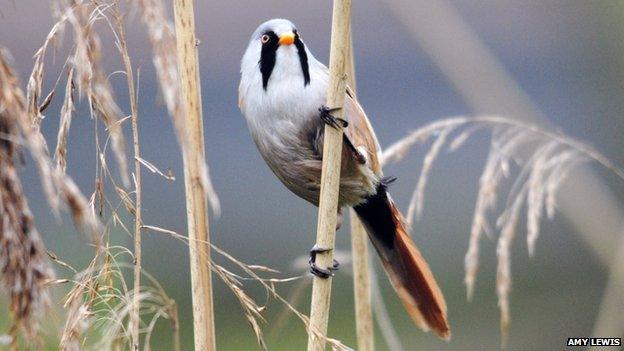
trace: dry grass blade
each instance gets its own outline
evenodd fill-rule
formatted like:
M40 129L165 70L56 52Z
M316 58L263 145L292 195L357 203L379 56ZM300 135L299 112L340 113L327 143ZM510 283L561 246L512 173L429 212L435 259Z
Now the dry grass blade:
M422 169L414 192L408 208L407 218L408 226L411 227L415 216L418 220L421 217L424 200L424 194L429 174L435 161L446 141L448 135L454 130L453 126L442 130L438 135L424 159Z
M218 265L213 264L214 270L223 280L239 301L247 319L256 337L257 342L261 349L266 351L267 347L264 339L262 330L259 323L262 322L266 322L261 312L265 310L265 306L260 306L238 285L240 284L234 275L229 272L222 267Z
M137 161L141 163L144 166L151 172L155 174L157 174L169 181L173 181L175 180L175 176L173 176L170 172L166 173L164 173L161 171L154 165L150 162L140 157L135 157Z
M544 207L546 191L546 182L548 178L546 174L549 170L549 161L558 146L557 143L549 143L544 146L544 150L535 154L539 155L533 163L527 183L528 191L527 196L527 242L529 255L533 256L535 249L535 243L539 235L540 222ZM554 165L562 159L554 159Z
M67 141L72 118L72 114L74 110L74 82L73 80L74 70L73 68L69 70L66 86L64 101L61 110L60 126L57 138L57 144L54 157L56 161L57 165L61 172L65 173L67 162Z
M497 166L499 159L497 154L491 148L484 169L479 182L479 187L469 239L469 246L465 258L465 282L467 289L467 297L470 301L473 295L475 281L478 268L479 252L479 242L481 234L484 230L488 231L487 212L494 203L496 197L498 185L502 176L501 168Z
M514 238L522 204L523 202L521 197L518 197L511 208L507 209L510 211L506 216L504 223L501 227L501 234L498 241L497 250L498 261L496 281L496 289L498 297L498 303L501 314L500 327L502 334L502 338L501 343L504 349L507 342L508 329L510 321L509 296L511 289L511 246Z
M31 121L33 126L38 130L43 117L41 113L43 106L47 106L49 103L53 94L53 90L48 96L47 103L39 104L39 97L41 96L44 73L45 56L49 45L55 43L57 39L62 33L66 19L62 16L62 18L54 24L47 36L43 44L37 51L34 56L35 60L34 66L28 81L27 92L28 112L32 119Z

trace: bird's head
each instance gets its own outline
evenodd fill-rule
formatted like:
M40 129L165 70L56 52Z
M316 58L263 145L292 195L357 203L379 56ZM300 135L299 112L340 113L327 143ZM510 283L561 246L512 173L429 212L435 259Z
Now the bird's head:
M310 84L310 61L314 59L307 50L305 45L301 39L299 33L293 23L285 19L272 19L260 25L253 33L241 64L241 71L243 75L247 74L260 75L262 82L262 87L266 91L272 81L286 79L300 81L301 86L304 87Z

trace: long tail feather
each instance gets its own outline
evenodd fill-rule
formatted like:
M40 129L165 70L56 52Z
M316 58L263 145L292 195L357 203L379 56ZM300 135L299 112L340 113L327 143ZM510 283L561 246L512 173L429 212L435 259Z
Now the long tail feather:
M384 268L395 290L410 316L416 325L425 331L432 329L442 338L449 340L451 335L447 317L447 309L444 297L428 265L407 232L403 217L386 191L388 181L383 180L379 185L376 194L368 198L366 202L353 207L364 224L370 239L381 259Z

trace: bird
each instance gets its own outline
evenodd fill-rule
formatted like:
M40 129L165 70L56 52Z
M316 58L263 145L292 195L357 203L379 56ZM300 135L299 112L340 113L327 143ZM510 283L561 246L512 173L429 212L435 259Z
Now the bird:
M449 340L451 335L445 299L429 267L411 238L404 218L389 195L388 188L394 178L384 177L380 161L381 149L371 124L351 88L346 87L343 118L334 117L335 108L325 106L329 74L329 69L312 55L294 24L287 19L272 19L261 24L253 33L241 61L241 74L238 103L247 123L250 134L262 157L274 174L290 191L318 207L320 190L324 129L326 124L343 130L343 138L338 205L339 227L343 207L352 207L363 224L393 287L413 322L424 331L432 330L443 339ZM315 246L310 251L310 271L321 278L331 277L338 266L337 261L329 268L317 267L315 260L316 254L328 250Z

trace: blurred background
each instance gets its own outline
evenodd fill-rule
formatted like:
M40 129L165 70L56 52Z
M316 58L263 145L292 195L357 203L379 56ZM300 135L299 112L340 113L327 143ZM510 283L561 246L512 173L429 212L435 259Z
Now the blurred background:
M360 0L353 3L353 33L358 95L384 148L405 135L408 131L445 116L499 113L533 123L545 124L596 147L617 165L624 165L624 21L624 2L615 0L469 1ZM328 61L331 1L196 1L195 10L200 62L207 155L211 175L222 204L222 217L210 219L212 242L244 262L270 266L289 276L304 272L292 263L314 244L317 210L285 189L265 165L248 134L247 127L237 105L239 63L253 29L266 20L282 16L293 21L313 54L324 63ZM534 258L528 258L524 223L520 223L512 257L511 323L508 350L564 350L567 337L592 337L598 320L616 333L600 337L621 337L624 325L603 312L624 307L623 293L603 300L607 287L617 283L618 275L610 270L615 259L622 257L624 182L595 165L572 173L562 191L561 210L552 222L544 219ZM499 314L495 290L496 240L486 238L481 241L481 264L473 301L466 301L463 266L479 179L488 149L489 133L479 132L456 154L443 153L431 172L422 220L416 223L412 234L436 276L448 302L453 338L449 344L414 328L374 259L384 299L405 350L490 350L500 348ZM129 11L127 32L131 58L140 71L139 94L142 156L163 170L170 168L177 179L173 183L144 171L144 223L185 233L186 224L182 162L171 123L158 92L150 48L137 14ZM34 51L42 44L53 22L49 2L38 0L1 1L0 14L0 43L11 51L16 70L25 84L32 68ZM192 350L192 318L187 246L161 234L144 234L144 266L179 304L183 350ZM43 198L34 164L27 162L21 178L39 229L50 251L79 268L91 258L86 239L72 228L70 219L55 220ZM218 349L223 350L258 350L254 337L234 296L214 277ZM87 195L92 192L95 167L93 124L83 107L74 118L69 138L68 171ZM355 331L350 267L346 267L335 277L329 335L355 347ZM269 350L299 350L305 347L306 335L299 320L279 321L283 306L271 300L268 305L265 329ZM398 177L390 192L405 212L428 147L417 147L405 160L384 170L386 174ZM122 65L108 35L102 35L107 67L113 71ZM55 145L59 116L49 112L42 125L50 145ZM129 111L124 76L110 76L123 110ZM337 248L347 251L351 248L347 224L337 233ZM244 286L260 303L266 298L256 284L250 282ZM296 307L307 314L310 289L306 288ZM153 342L152 350L169 350L164 326L162 341ZM279 291L287 297L300 282L280 284ZM52 88L60 70L46 76L45 92ZM119 232L116 240L129 246L133 238ZM389 350L377 330L377 350ZM49 111L57 111L62 99L56 98ZM50 65L62 66L49 54ZM51 320L64 321L59 312ZM56 266L60 276L69 273Z

